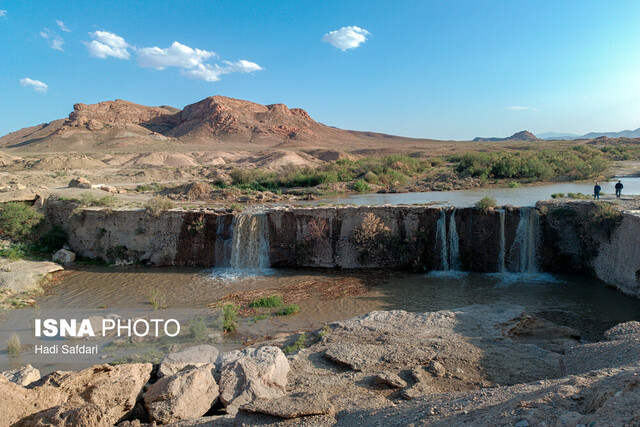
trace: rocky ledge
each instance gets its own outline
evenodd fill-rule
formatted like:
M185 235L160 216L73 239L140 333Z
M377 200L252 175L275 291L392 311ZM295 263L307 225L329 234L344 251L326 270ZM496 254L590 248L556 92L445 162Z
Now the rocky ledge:
M87 426L163 424L177 426L233 425L405 425L411 423L434 425L592 425L637 425L640 421L636 406L640 400L640 322L627 322L605 332L605 342L581 343L577 331L526 314L521 307L473 306L451 310L420 314L402 311L376 312L332 324L323 329L263 346L219 354L214 346L197 346L169 356L157 367L150 364L98 365L79 372L55 372L42 378L30 367L0 374L0 401L5 402L0 425L83 425ZM277 345L286 345L287 357Z

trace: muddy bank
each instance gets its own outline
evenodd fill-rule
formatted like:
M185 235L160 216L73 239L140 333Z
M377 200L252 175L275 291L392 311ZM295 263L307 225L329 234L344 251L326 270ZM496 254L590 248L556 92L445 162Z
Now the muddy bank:
M158 366L148 364L98 365L79 372L56 372L41 379L29 368L0 375L0 395L8 403L1 424L33 425L55 421L55 425L142 425L152 422L169 425L335 425L405 425L411 421L435 426L474 422L497 425L556 423L588 424L594 420L610 426L637 423L636 403L639 396L640 328L638 322L626 322L607 331L605 341L580 345L576 331L530 315L517 306L473 306L453 310L416 314L403 311L375 312L329 325L325 328L259 347L219 354L214 346L199 346L174 354Z

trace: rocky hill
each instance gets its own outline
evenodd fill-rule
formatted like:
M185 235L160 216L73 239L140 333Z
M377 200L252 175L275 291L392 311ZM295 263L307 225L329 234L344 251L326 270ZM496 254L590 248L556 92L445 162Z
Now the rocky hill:
M356 148L370 148L372 143L416 142L425 141L366 132L358 132L339 129L316 122L304 109L290 108L283 104L263 105L247 101L220 96L213 96L187 106L182 110L166 106L150 107L121 100L108 101L90 105L76 104L67 119L62 119L17 131L0 138L0 149L36 152L63 151L94 151L141 147L148 151L153 151L161 146L165 149L178 146L191 145L209 146L213 144L242 149L248 148L247 144L268 147L343 147L345 143Z
M474 138L473 141L536 141L541 140L530 132L526 130L515 133L507 138L489 137L490 138L478 137Z

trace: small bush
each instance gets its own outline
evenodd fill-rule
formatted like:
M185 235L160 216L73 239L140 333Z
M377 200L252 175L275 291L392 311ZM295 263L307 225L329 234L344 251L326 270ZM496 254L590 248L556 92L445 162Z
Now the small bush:
M376 174L373 172L370 171L366 173L363 178L366 182L371 183L377 183L379 179L377 174Z
M232 304L225 304L223 307L223 330L226 332L235 332L237 329L237 318L238 320L237 307Z
M86 207L106 207L110 208L115 207L120 204L120 200L114 196L108 195L98 198L90 193L84 192L78 202L81 206Z
M167 302L165 297L161 291L156 289L153 289L149 294L149 301L152 306L153 306L154 310L166 309L167 307Z
M145 205L146 210L152 214L152 215L156 216L167 210L175 208L176 206L175 202L165 196L153 196Z
M297 314L300 310L299 306L295 304L290 304L275 312L274 315L279 316L286 316L290 315Z
M58 226L54 226L43 235L40 240L41 245L48 251L56 251L62 248L67 241L68 237L65 231Z
M507 184L508 188L516 188L520 187L520 183L516 181L511 181Z
M10 357L19 357L22 351L21 339L17 334L13 333L9 338L6 343L7 343L7 350Z
M484 211L490 210L491 209L496 206L496 201L493 197L486 196L481 199L475 204L475 207Z
M12 244L7 247L0 250L0 256L7 258L10 260L18 260L23 259L28 257L29 252L24 244Z
M368 183L363 179L360 179L355 182L353 186L354 190L361 193L370 191L371 189Z
M283 353L288 354L298 351L302 349L306 348L307 336L305 332L304 332L299 335L299 336L297 340L292 344L283 348Z
M230 205L230 209L235 212L241 212L243 209L243 205L239 203L233 203Z
M43 215L35 210L30 206L24 203L14 202L8 202L0 206L0 236L6 236L15 241L24 241L29 239L43 219Z
M573 193L571 192L567 194L567 197L573 199L581 199L585 200L590 199L593 197L582 193Z
M199 319L194 319L190 321L189 325L190 335L192 339L196 342L201 342L205 341L207 337L207 333L208 329L206 323L203 318L197 318Z
M255 300L248 305L253 308L264 307L268 307L272 308L283 307L284 303L282 296L278 295L272 295L274 296L260 298Z
M563 198L565 196L564 193L555 193L550 196L554 199L559 198Z

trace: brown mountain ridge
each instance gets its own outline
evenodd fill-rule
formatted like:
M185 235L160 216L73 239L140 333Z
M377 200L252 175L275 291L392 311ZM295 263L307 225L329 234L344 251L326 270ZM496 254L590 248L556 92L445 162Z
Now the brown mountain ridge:
M288 148L321 147L331 148L348 146L357 149L374 149L396 143L425 142L430 140L413 139L368 132L349 131L327 126L315 121L304 109L290 108L283 104L264 105L222 96L212 96L190 105L181 110L169 106L149 107L122 100L108 101L90 105L76 104L67 119L56 120L46 124L22 129L0 138L0 148L18 151L35 152L80 151L85 152L140 147L151 150L179 145L225 148L248 149L252 146Z

